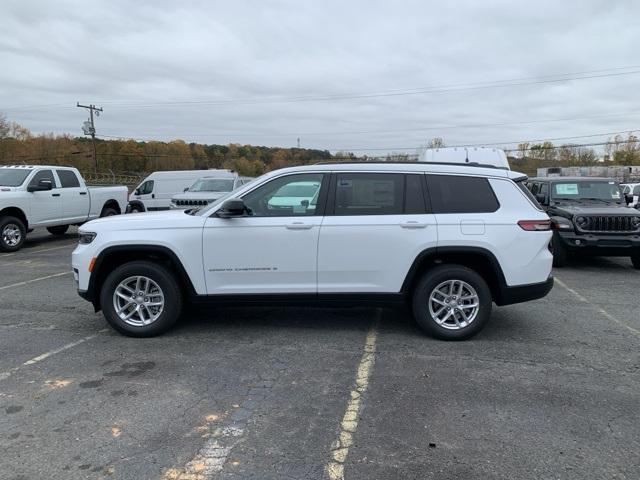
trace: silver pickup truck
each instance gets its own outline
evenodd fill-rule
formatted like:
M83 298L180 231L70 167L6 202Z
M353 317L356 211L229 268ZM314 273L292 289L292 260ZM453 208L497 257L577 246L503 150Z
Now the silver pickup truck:
M63 235L71 225L78 225L95 218L119 214L125 211L128 191L126 186L87 187L84 180L77 169L68 167L50 166L0 166L0 251L16 251L23 245L27 233L38 227L45 227L52 235Z

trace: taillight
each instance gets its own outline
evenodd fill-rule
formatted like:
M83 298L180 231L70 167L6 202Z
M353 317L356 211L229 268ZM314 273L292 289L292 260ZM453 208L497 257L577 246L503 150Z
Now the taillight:
M530 231L546 231L551 230L551 220L521 220L517 223L523 230Z

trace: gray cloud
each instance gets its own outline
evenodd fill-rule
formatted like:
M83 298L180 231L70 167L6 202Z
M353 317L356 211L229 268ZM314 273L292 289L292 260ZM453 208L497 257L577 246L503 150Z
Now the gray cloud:
M576 1L494 2L351 1L303 2L286 1L244 2L139 2L121 1L101 2L8 0L0 6L3 28L0 37L0 111L34 131L78 134L86 112L74 107L76 101L102 105L105 111L98 121L98 134L162 140L182 138L188 141L293 146L300 135L302 146L326 149L412 149L434 136L443 137L448 144L480 143L570 136L640 128L640 118L635 95L640 74L474 90L440 91L426 94L328 100L276 102L284 98L363 94L533 77L637 65L639 2ZM244 102L215 104L166 102L212 102L236 99ZM564 118L573 120L533 123L525 122Z

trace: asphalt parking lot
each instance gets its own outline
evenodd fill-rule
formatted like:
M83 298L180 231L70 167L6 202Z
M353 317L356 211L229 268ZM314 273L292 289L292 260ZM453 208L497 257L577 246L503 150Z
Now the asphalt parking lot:
M58 239L36 231L21 252L0 255L0 478L7 479L324 479L453 479L640 479L640 272L633 270L629 259L590 259L553 272L559 280L549 297L532 303L494 309L490 325L470 342L446 343L423 336L403 310L383 309L226 308L213 311L191 311L171 333L155 339L129 339L114 332L75 291L69 263L76 240L73 233Z

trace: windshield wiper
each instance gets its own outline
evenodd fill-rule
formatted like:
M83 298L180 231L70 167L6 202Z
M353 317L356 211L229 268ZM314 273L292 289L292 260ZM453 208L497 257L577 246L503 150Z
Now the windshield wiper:
M583 197L582 200L594 201L598 201L603 202L608 204L609 203L613 202L613 200L609 200L600 198L592 197Z

